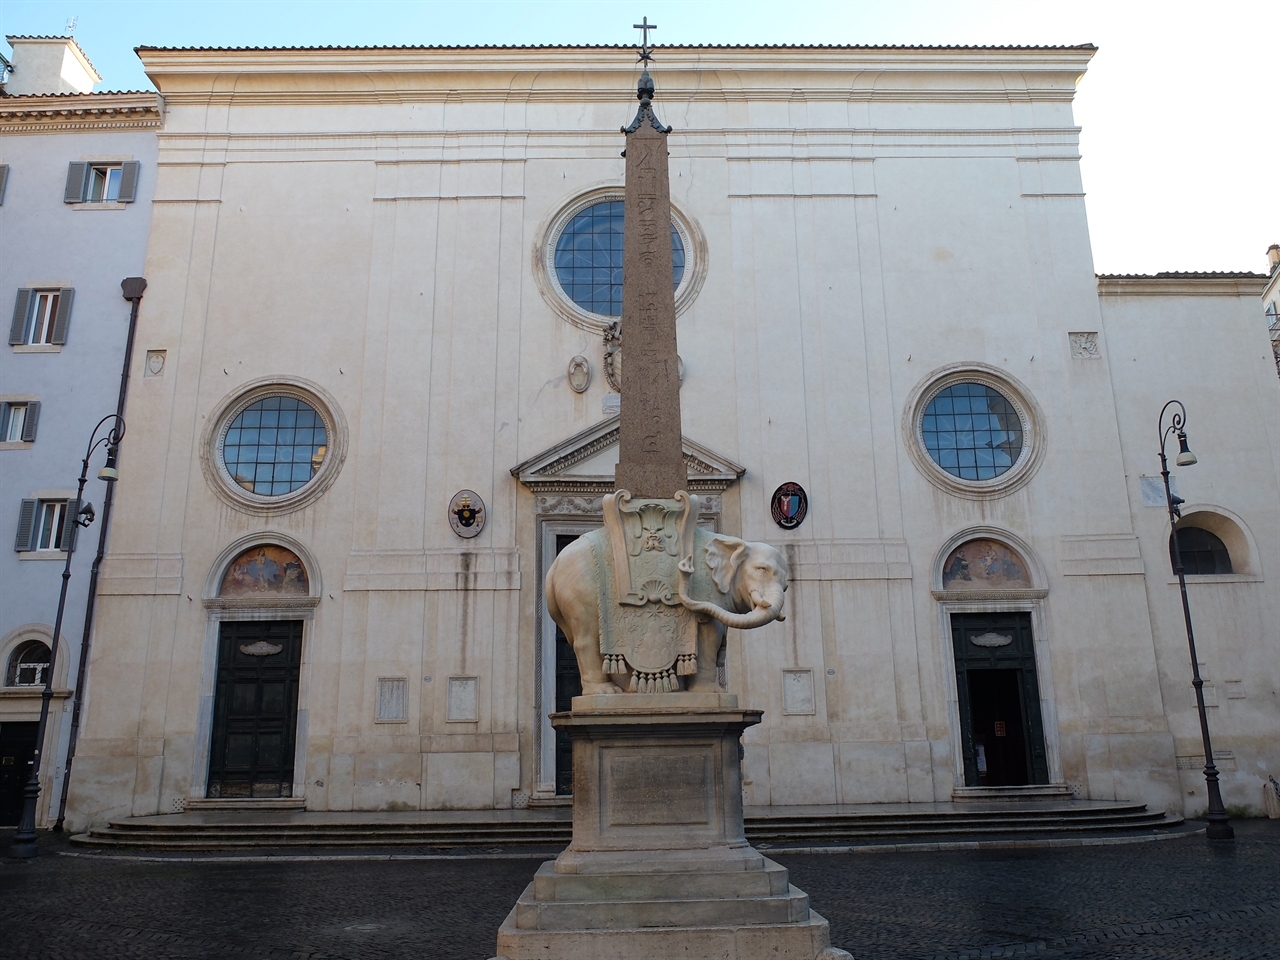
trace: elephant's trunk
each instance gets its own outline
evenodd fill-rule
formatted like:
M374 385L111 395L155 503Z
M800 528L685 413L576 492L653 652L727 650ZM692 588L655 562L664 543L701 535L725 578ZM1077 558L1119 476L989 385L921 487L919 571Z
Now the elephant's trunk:
M717 604L693 600L687 594L688 577L692 570L691 558L686 558L679 566L681 573L678 586L678 597L683 606L693 612L710 616L728 627L739 629L753 629L782 618L781 614L784 598L783 589L769 590L767 597L754 592L751 599L755 607L748 613L742 614L727 610Z

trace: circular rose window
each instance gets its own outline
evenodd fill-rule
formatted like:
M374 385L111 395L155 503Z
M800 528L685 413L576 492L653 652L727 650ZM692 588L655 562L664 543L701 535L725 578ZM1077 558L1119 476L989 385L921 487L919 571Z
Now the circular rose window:
M1020 415L1008 398L991 386L974 382L961 382L946 387L937 393L925 408L921 424L921 435L926 449L935 463L950 474L965 480L991 480L1007 472L1020 458L1023 448L1023 425Z
M308 483L321 469L328 451L328 430L316 409L304 400L291 396L273 396L254 401L238 413L228 426L220 443L222 464L231 478L239 487L260 496L279 496L293 492Z

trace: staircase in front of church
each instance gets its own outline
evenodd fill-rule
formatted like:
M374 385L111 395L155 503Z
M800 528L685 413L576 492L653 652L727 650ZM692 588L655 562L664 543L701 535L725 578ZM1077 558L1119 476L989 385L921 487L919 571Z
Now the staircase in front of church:
M477 848L565 847L573 835L570 808L476 811L325 812L284 809L278 800L274 808L202 809L182 813L121 819L72 838L72 843L89 848L126 848L157 851L214 851L295 848L414 848L419 850L476 852ZM802 807L747 807L745 822L747 840L759 848L783 852L786 848L972 844L996 845L1097 840L1138 840L1196 830L1181 818L1148 810L1144 804L1088 801L1035 802L878 804Z

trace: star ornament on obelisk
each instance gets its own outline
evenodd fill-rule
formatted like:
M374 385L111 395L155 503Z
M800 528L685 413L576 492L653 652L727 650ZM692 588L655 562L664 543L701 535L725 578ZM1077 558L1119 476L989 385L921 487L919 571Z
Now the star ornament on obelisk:
M687 473L683 458L672 257L667 135L672 131L659 121L653 109L655 86L646 66L636 87L640 106L633 122L622 130L626 137L622 327L626 351L620 386L620 458L615 474L615 486L638 498L670 498L687 485ZM652 59L647 32L656 28L645 19L637 28L644 34L638 56L645 65Z

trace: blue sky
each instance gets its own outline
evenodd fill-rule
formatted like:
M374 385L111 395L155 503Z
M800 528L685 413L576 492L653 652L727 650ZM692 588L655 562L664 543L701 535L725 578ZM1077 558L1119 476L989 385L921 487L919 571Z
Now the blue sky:
M105 79L98 89L151 89L133 49L136 45L177 46L632 43L642 15L659 24L655 43L1097 44L1100 49L1081 85L1074 108L1082 132L1082 165L1096 266L1100 272L1151 272L1159 270L1264 270L1266 245L1280 241L1280 198L1275 171L1280 165L1280 124L1276 104L1276 38L1280 36L1280 3L1238 2L995 0L820 2L816 0L660 2L528 2L521 0L454 2L311 0L5 0L0 5L0 33L62 35L74 15L76 38Z

